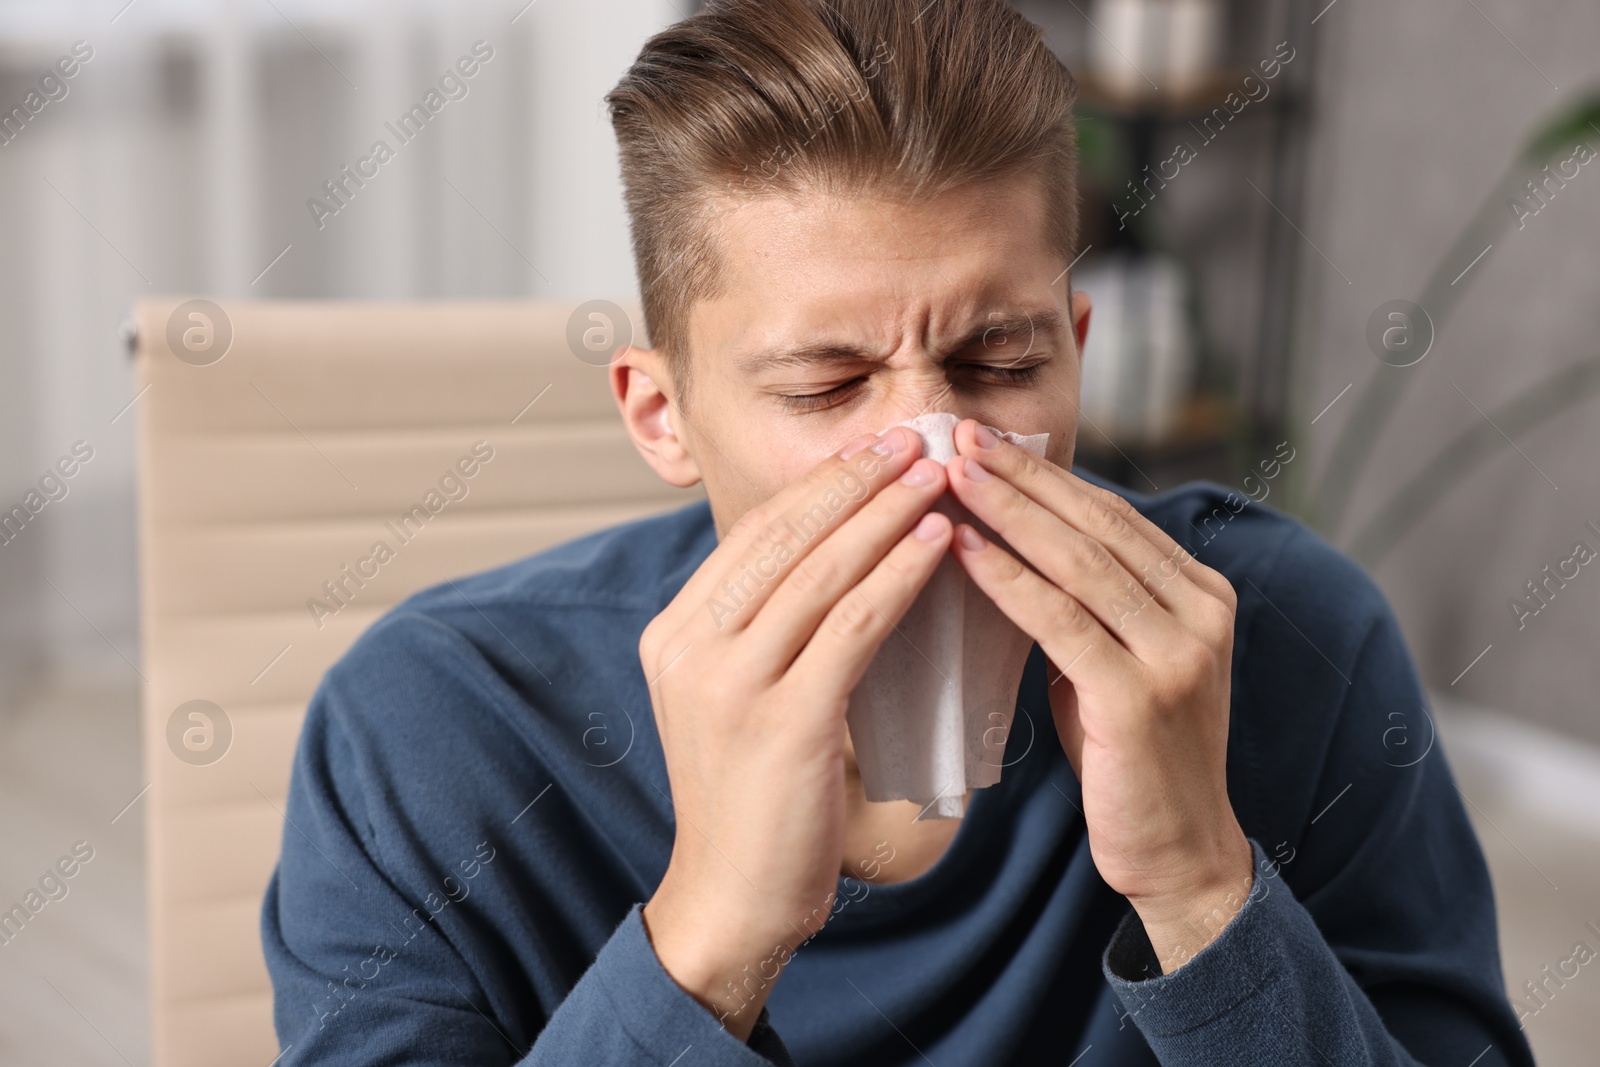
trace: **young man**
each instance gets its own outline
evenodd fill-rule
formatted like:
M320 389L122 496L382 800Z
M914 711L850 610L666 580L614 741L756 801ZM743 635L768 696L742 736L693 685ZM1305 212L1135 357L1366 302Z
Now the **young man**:
M623 418L644 459L673 485L706 484L708 502L594 534L492 572L417 594L375 625L327 676L309 709L294 771L282 858L262 913L279 1036L292 1064L1240 1064L1531 1064L1501 982L1490 881L1442 751L1428 747L1425 700L1392 614L1368 578L1300 525L1208 485L1137 498L1070 473L1089 300L1069 287L1076 240L1071 80L1031 26L1000 0L714 0L704 12L654 37L611 96L650 337L609 370ZM914 802L867 803L844 720L851 689L947 552L1032 641L1000 784L968 792L962 820L918 820ZM878 431L929 410L959 415L956 459L936 464L904 430ZM998 534L1001 545L929 508L947 491ZM996 438L983 427L1050 435L1043 458ZM797 539L793 523L823 502L821 534Z

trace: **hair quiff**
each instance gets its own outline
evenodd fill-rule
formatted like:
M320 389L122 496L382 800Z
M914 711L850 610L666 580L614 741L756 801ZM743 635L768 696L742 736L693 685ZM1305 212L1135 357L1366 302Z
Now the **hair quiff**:
M724 282L717 241L717 218L741 197L766 194L877 195L910 199L932 197L956 186L1020 174L1036 175L1046 196L1047 239L1071 263L1077 240L1076 145L1071 109L1076 93L1075 80L1043 42L1043 32L1004 0L710 0L702 11L654 35L606 99L619 145L622 176L647 331L673 374L679 406L687 406L687 319L694 301L719 295Z

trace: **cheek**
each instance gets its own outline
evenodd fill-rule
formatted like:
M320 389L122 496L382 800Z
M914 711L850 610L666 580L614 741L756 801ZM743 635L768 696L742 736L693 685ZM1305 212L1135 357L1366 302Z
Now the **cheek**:
M808 435L789 430L763 438L755 434L744 436L739 450L726 450L701 467L720 537L725 535L737 519L751 509L765 502L804 476L830 455L852 441L879 428L875 425L872 430L851 433L835 442L836 428L830 428L825 438L815 433Z
M1048 379L1041 397L1045 405L1038 424L1047 427L1051 435L1046 451L1047 458L1060 467L1070 470L1077 435L1080 429L1078 411L1080 393L1079 384L1080 357L1075 349L1072 353L1059 359L1059 369ZM1094 433L1091 427L1087 432Z
M823 461L858 439L877 432L903 419L898 416L867 413L865 406L841 420L829 420L827 413L811 416L778 416L765 427L766 436L754 435L746 463L757 467L751 474L751 480L767 488L769 495L801 478Z
M705 489L710 501L719 536L724 536L741 516L766 502L806 471L804 466L791 475L787 467L775 465L771 455L746 444L738 453L718 458L710 464L701 463Z
M803 474L825 458L861 436L876 432L882 427L856 409L845 420L829 419L830 412L810 414L773 414L763 427L772 475L785 484Z
M1070 471L1075 453L1075 436L1069 433L1062 434L1059 438L1053 433L1046 451L1046 458L1057 467Z

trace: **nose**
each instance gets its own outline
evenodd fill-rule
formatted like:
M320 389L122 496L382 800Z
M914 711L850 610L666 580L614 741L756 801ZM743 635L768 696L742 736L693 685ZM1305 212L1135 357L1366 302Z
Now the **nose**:
M884 420L881 425L885 426L909 420L920 415L942 411L964 418L960 399L945 370L930 358L920 357L908 365L883 371L890 379L881 410L875 413Z

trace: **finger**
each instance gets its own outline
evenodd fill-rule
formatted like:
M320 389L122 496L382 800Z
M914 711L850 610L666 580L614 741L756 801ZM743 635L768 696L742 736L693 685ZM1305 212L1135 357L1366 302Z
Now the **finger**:
M1059 738L1071 766L1081 781L1082 775L1082 753L1086 735L1081 717L1076 690L1060 668L1051 661L1047 661L1047 680L1054 720Z
M975 582L1019 628L1032 637L1078 693L1112 692L1135 682L1142 665L1080 601L1027 567L1005 549L989 541L970 524L959 523L950 549Z
M1014 444L1000 439L994 448L980 446L975 419L957 426L956 437L958 452L979 462L986 470L999 475L1071 525L1105 545L1157 600L1181 615L1196 605L1195 591L1232 602L1233 586L1219 573L1199 562L1183 547L1120 495L1092 484Z
M848 519L883 486L893 483L920 455L921 437L903 428L892 428L863 448L861 440L822 461L810 471L740 517L659 618L658 626L664 633L693 628L692 639L707 640L735 635L752 619L783 573L818 543L816 534Z
M936 569L950 545L953 530L949 518L942 513L929 510L860 581L831 606L784 677L807 697L806 706L837 707L841 715L848 702L839 698L855 689L887 635L900 621Z
M899 480L881 490L847 521L824 534L824 539L789 569L739 639L737 655L745 663L775 678L791 665L831 609L854 589L917 523L944 491L946 483L944 466L926 457L917 460Z
M1175 637L1180 624L1167 608L1153 598L1103 544L1081 532L1000 477L988 473L967 456L948 463L952 488L958 499L1046 578L1092 613L1107 630L1142 658L1149 658Z

